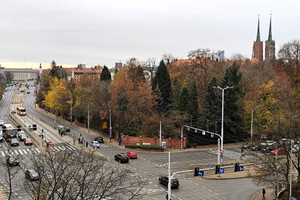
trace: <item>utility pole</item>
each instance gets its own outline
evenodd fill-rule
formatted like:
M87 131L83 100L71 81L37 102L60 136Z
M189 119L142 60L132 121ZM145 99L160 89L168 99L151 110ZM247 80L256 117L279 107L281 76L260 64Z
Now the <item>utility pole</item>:
M169 176L168 181L168 200L172 199L171 198L171 183L170 185L171 179L171 166L170 162L171 164L170 157L170 150L168 153L169 158L168 169L168 178Z
M162 135L161 126L161 122L160 120L160 146L162 146L162 137L161 139Z
M70 112L70 116L71 126L72 124L72 107L73 101L71 97L71 99Z
M253 133L253 110L252 108L251 117L251 139L252 141Z
M232 89L234 87L230 86L232 87L227 86L224 88L222 88L219 86L213 88L217 88L222 90L222 114L221 129L221 147L222 157L224 153L223 147L224 135L224 90L228 89Z
M89 132L89 103L88 105L88 134Z

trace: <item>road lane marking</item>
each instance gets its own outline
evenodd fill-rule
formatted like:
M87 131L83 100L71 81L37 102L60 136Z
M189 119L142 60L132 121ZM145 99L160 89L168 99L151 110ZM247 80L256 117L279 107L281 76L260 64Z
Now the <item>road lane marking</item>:
M19 149L20 154L23 155L23 151L22 153L21 149Z
M213 193L218 196L220 195L217 193Z
M18 151L16 150L14 150L16 155L19 155Z
M212 192L212 190L208 189L209 192Z
M26 155L27 153L27 152L24 148L23 151Z

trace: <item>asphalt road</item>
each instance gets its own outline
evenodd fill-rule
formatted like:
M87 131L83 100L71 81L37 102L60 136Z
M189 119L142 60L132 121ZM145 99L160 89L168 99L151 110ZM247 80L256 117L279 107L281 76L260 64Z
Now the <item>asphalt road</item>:
M199 177L194 177L189 173L177 175L181 186L177 189L172 189L172 200L194 200L204 199L209 200L219 199L238 200L249 200L252 194L262 188L257 186L249 179L210 180ZM159 183L157 178L161 175L167 175L168 157L168 153L156 153L138 152L138 159L132 160L127 164L121 164L113 160L115 154L126 151L110 143L104 143L99 150L107 159L107 164L114 167L130 169L133 172L131 176L132 179L146 180L148 184L142 191L145 195L143 199L148 199L152 200L165 199L167 192L167 188ZM217 161L217 157L216 152L207 150L191 151L185 151L171 153L171 170L174 172L184 169L188 166L194 164L212 163ZM33 94L33 88L30 88L30 94L25 94L23 105L29 114L53 127L57 125L52 119L36 111L33 106L35 100ZM38 153L35 147L28 147L21 145L18 147L14 148L14 152L19 154L26 163L30 163L30 156ZM8 120L7 113L14 90L10 90L5 93L4 97L0 102L1 114L0 119ZM22 189L22 185L18 184L18 188L15 188L14 192L23 199L28 199L28 195L26 195L26 191ZM77 137L81 134L85 137L94 137L86 132L78 130L69 124L72 133ZM227 151L223 160L232 160L240 155L234 151ZM21 183L24 179L24 174L21 169L14 181L14 184ZM0 145L0 156L3 157L1 152L5 153L9 147L5 142ZM62 149L71 147L62 143L56 147ZM1 181L5 181L4 169L0 171Z

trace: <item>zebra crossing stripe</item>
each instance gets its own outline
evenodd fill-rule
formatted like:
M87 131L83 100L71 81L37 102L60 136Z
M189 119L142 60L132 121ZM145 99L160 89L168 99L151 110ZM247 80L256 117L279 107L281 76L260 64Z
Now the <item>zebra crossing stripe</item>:
M60 146L59 149L61 150L65 150L67 148Z
M37 153L41 153L40 152L38 148L35 148L35 151L37 151Z
M18 151L16 150L14 150L16 155L19 155Z
M27 154L27 151L24 149L22 149L25 154Z
M59 151L61 150L56 147L54 147L55 150Z
M22 153L21 149L19 149L20 154L23 155L23 151Z
M3 151L2 151L1 151L3 158L5 155Z
M30 153L31 153L31 150L29 149L26 150Z

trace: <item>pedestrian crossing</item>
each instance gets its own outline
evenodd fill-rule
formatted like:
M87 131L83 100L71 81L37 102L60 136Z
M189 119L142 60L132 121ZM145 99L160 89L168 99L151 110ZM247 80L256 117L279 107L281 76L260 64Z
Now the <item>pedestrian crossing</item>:
M235 160L250 159L254 157L250 155L243 155L242 157L242 153L235 150L224 149L224 156L227 157L231 158L231 159ZM218 153L218 151L216 150L211 150L210 152L217 155Z
M32 147L24 148L20 147L13 147L9 150L3 150L0 151L0 157L5 157L8 153L8 151L12 154L18 156L20 156L30 154L39 154L41 153L39 149L33 146ZM63 143L61 144L55 144L50 147L53 151L58 151L56 152L67 150L73 151L77 151L79 150L75 147L71 145L67 145ZM100 144L100 149L103 148L107 148L111 147L110 145L103 143L105 144ZM87 147L90 148L92 147ZM83 148L85 148L84 146Z

